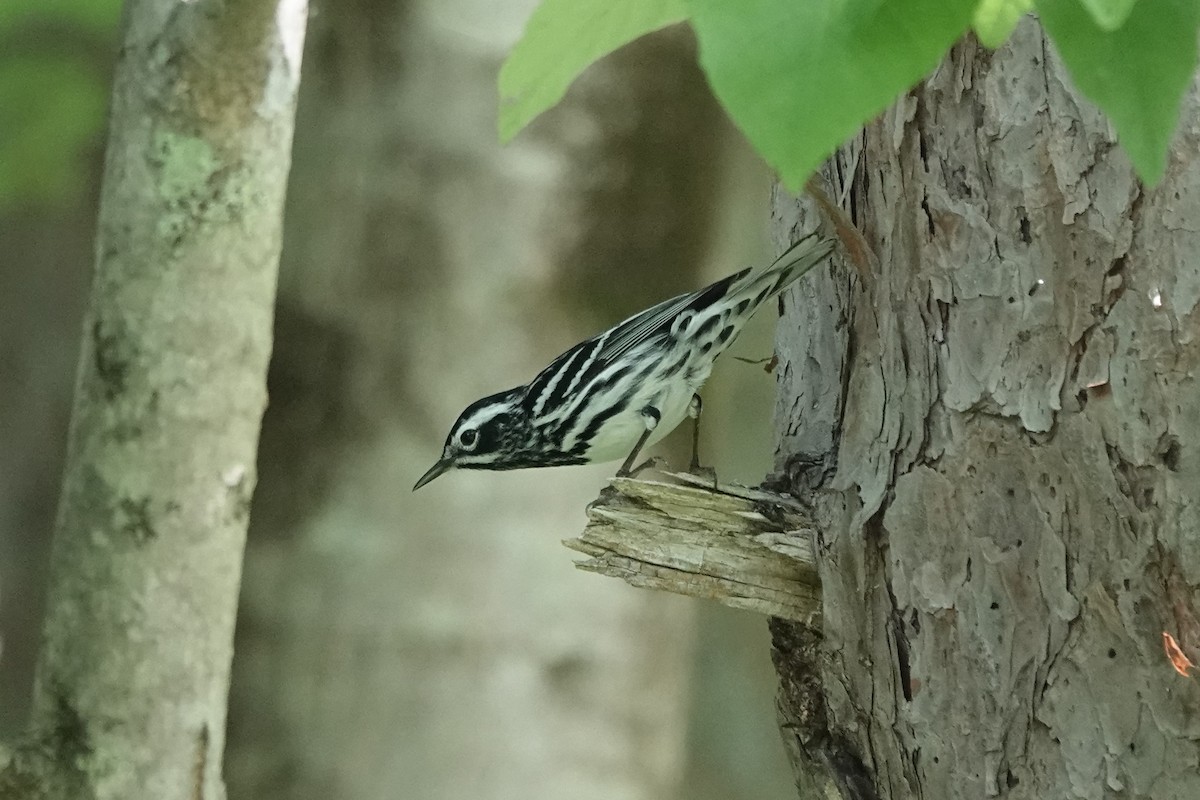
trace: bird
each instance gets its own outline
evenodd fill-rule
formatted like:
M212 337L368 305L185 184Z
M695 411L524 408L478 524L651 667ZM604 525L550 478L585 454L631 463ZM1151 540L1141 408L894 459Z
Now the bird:
M415 491L451 469L504 470L623 461L617 476L633 475L643 467L633 467L641 450L666 436L688 415L694 419L691 470L699 470L698 433L702 404L699 391L709 376L715 359L731 345L756 310L833 252L833 242L817 232L804 237L765 268L747 268L696 291L665 300L566 350L527 383L477 400L464 409L447 434L440 459L417 480Z

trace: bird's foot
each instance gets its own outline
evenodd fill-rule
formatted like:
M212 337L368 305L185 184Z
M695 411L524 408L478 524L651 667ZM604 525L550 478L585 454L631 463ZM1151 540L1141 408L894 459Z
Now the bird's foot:
M710 482L715 491L718 487L718 480L716 471L713 467L703 466L694 458L688 468L690 474L703 478Z
M616 474L616 477L621 477L634 478L640 473L648 469L661 469L666 463L665 459L659 456L653 456L640 464L630 469L621 468Z

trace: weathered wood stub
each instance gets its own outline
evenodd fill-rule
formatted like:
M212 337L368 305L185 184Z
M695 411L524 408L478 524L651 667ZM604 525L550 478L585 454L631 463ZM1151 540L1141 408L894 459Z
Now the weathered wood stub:
M766 490L724 484L714 491L712 485L693 475L668 473L665 481L617 477L588 510L589 522L582 535L563 544L590 557L578 563L579 568L623 579L632 585L714 600L736 607L813 625L820 625L819 581L813 564L811 523L802 506L795 499Z

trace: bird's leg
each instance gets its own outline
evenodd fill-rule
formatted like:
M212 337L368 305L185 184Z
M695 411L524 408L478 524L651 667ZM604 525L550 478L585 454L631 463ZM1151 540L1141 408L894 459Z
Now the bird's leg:
M714 490L717 486L717 476L714 468L701 466L698 454L700 417L702 412L702 400L700 396L694 393L689 405L688 412L693 420L692 453L688 472L712 479Z
M651 458L634 469L633 465L638 455L661 419L661 413L655 408L647 405L641 412L646 428L617 473L617 477L631 477L655 463L656 459Z

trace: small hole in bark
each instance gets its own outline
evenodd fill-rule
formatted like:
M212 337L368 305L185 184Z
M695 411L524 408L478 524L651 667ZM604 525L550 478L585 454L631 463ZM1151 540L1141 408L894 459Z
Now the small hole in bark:
M1017 539L1016 542L1016 547L1019 548L1021 547L1023 543L1023 539Z
M1010 295L1007 299L1007 303L1011 304L1015 303L1015 297Z
M1006 781L1007 787L1011 789L1019 784L1019 780L1017 776L1009 769L1006 773Z
M1129 746L1129 749L1131 753L1136 753L1136 744L1132 742L1131 742Z
M1015 490L1011 488L1010 488L1006 490L1006 495L1011 498L1015 496Z
M1025 244L1030 244L1032 241L1030 225L1030 222L1023 210L1019 222L1019 233L1020 237Z
M994 601L990 604L990 609L993 610L998 610L999 608L999 603Z
M1171 435L1167 440L1166 446L1162 453L1162 462L1170 471L1175 472L1179 471L1180 461L1180 445L1178 439Z
M1122 583L1123 583L1123 587L1125 591L1129 590L1131 585L1129 579L1124 579Z
M1116 657L1117 653L1114 648L1110 648L1107 652L1108 658L1113 659Z

